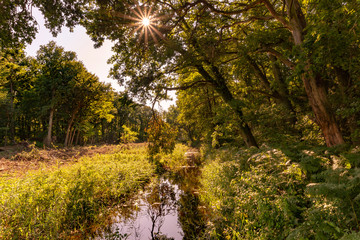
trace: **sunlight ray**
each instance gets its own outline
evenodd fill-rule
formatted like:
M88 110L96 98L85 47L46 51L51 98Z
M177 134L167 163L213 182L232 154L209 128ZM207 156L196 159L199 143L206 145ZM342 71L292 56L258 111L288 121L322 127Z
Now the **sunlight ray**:
M131 28L130 33L132 35L139 31L139 34L136 34L138 39L139 44L141 42L147 46L149 43L150 37L158 45L158 38L165 39L164 35L157 29L166 28L157 21L164 19L169 18L169 16L163 15L156 15L153 11L155 6L151 4L150 6L141 5L135 1L133 1L136 6L132 8L129 4L129 9L133 16L128 15L116 12L114 12L114 16L118 16L133 22L123 24Z
M142 11L140 6L137 6L138 11L139 10L138 14L139 12L140 16L141 19L145 17L145 16L143 12L144 11Z
M151 36L155 43L156 44L158 44L158 40L157 40L156 36L155 36L153 31L151 31L152 30L150 25L149 29L150 27L150 30L149 32Z
M145 36L144 34L145 40L145 44L147 47L148 43L148 36L147 31L148 33L148 27L144 27L145 31Z
M135 30L134 28L131 32L131 35L138 31L138 30L142 28L141 24L140 26L138 26Z
M161 32L159 31L154 27L150 25L149 28L150 26L151 30L155 32L161 39L165 39L165 38Z

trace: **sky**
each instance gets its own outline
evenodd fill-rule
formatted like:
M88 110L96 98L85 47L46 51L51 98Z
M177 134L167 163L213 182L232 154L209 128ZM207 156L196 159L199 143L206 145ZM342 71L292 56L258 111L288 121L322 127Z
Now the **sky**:
M45 21L40 12L37 9L33 10L33 14L38 23L38 32L31 45L28 45L25 50L29 56L35 56L40 46L48 43L52 40L56 42L58 46L62 46L67 51L73 51L77 53L78 60L82 61L89 72L93 73L99 77L100 81L111 84L115 91L119 91L124 90L124 87L120 87L117 81L108 77L111 65L107 64L107 60L112 56L112 42L107 39L100 48L94 48L94 43L86 33L85 27L80 26L76 26L73 32L70 32L68 28L63 27L62 32L57 35L57 37L53 37L49 30L44 25ZM172 101L162 101L154 107L158 110L167 110L171 104L175 104L175 100ZM171 94L173 97L175 99L175 94Z

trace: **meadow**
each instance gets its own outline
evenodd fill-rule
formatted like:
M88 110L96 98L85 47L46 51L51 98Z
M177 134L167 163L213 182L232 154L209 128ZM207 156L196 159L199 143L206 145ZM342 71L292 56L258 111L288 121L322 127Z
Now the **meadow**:
M27 172L24 176L8 178L1 178L0 183L0 239L62 239L71 236L81 236L105 221L112 207L125 200L148 182L154 174L154 165L149 162L145 146L124 148L115 153L83 157L72 163L59 167L54 166Z

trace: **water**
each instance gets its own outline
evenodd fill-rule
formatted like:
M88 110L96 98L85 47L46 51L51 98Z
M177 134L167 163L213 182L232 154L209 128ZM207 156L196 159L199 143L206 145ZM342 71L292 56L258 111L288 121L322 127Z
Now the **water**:
M197 178L200 174L199 169L195 167L184 167L172 174L165 174L151 184L135 198L125 204L121 205L112 224L102 231L95 239L119 239L136 240L159 239L163 240L172 239L176 240L187 239L194 239L201 234L205 226L203 218L204 207L201 206L198 195L198 189L199 183Z

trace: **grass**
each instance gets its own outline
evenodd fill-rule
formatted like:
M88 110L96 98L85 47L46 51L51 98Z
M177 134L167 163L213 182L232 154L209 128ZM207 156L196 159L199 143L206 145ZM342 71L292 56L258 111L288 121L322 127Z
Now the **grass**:
M0 239L61 239L73 234L86 232L93 225L103 220L111 207L124 200L150 179L154 172L154 167L148 160L145 147L138 148L134 147L114 154L107 154L81 158L74 164L51 170L47 169L30 172L25 177L0 180Z

